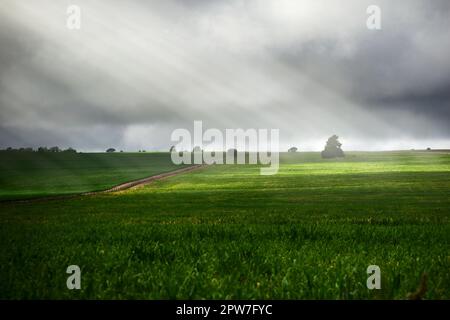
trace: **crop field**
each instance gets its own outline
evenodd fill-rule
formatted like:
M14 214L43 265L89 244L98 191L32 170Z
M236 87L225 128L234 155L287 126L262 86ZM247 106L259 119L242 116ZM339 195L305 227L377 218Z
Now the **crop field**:
M0 299L127 299L407 299L409 293L416 291L424 274L428 279L423 298L428 299L450 299L450 154L427 152L349 152L344 160L322 160L319 153L282 154L279 174L261 177L258 165L214 165L154 182L139 188L120 192L48 201L20 202L0 202ZM66 180L65 163L60 162L61 170L55 170L51 159L41 165L15 164L13 168L2 159L1 194L3 198L14 198L25 193L35 195L76 192L103 188L115 183L174 168L167 153L158 166L147 168L143 164L150 155L102 154L88 155L90 166L70 161L73 172L91 172L90 178L77 174L78 179ZM66 267L79 264L82 273L81 290L68 290ZM368 265L379 265L381 272L381 290L369 290L366 285ZM34 184L45 175L52 177L42 191ZM25 173L30 177L11 181Z
M121 183L142 178L180 168L171 162L169 153L117 153L113 154L99 153L79 153L75 154L69 153L6 152L0 150L0 199L15 199L78 193L90 191L104 190Z

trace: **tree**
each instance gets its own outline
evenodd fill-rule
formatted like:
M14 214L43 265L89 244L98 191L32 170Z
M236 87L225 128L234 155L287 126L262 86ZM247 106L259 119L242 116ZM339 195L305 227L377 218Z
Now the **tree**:
M116 150L114 148L110 148L105 151L108 153L114 153Z
M59 147L57 146L53 146L55 147L51 147L49 150L49 152L53 152L56 153L61 151Z
M294 153L298 151L298 148L294 147L292 147L288 149L288 152L292 153L290 152Z
M343 151L341 148L342 144L338 141L339 137L337 135L333 135L327 140L325 148L321 154L323 159L324 158L332 158L343 157L345 156Z
M68 153L76 153L78 152L74 149L70 147L69 148L61 152Z

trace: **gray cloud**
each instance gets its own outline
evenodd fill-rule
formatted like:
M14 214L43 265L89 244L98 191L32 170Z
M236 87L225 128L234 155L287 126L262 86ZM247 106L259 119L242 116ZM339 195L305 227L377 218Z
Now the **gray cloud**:
M382 10L382 31L370 31L365 27L367 7L372 1L295 1L288 0L216 1L169 1L159 2L133 1L75 1L82 8L82 30L70 31L65 27L66 5L52 1L5 0L0 6L0 147L52 145L71 146L81 149L96 150L111 146L123 149L166 149L170 144L170 132L177 127L191 127L194 120L203 120L206 127L229 128L280 128L282 148L294 143L306 149L320 149L327 135L339 133L348 148L363 149L417 147L450 147L450 66L447 61L450 54L450 3L446 1L377 1Z

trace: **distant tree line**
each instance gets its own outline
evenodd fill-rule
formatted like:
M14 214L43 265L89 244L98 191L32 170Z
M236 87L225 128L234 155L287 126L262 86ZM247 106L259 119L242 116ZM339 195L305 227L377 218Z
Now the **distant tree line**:
M335 158L346 157L341 147L342 145L339 141L339 137L336 135L332 135L327 141L324 149L321 153L322 158L327 159L331 158ZM298 147L293 146L288 149L288 153L295 153L299 151ZM199 146L195 146L192 151L194 153L199 153L203 152ZM232 152L236 157L237 151L236 149L231 149L226 152L228 153ZM176 146L171 146L169 152L178 152L175 147ZM180 151L183 152L188 152L186 151Z
M48 148L46 147L39 147L36 149L30 148L32 147L20 148L15 148L9 147L5 149L4 149L0 151L7 152L25 152L52 153L76 153L78 152L74 149L70 147L66 149L62 149L57 146L56 146Z
M0 151L5 152L27 152L50 153L77 153L77 150L70 147L66 149L62 149L57 146L49 147L42 146L35 149L30 147L20 148L15 148L9 147ZM333 135L327 140L326 145L324 149L321 153L322 158L332 158L343 157L345 156L343 151L341 148L342 145L339 141L337 135ZM195 146L192 151L194 153L200 153L204 151L198 146ZM298 147L292 147L288 149L288 153L294 153L298 152ZM237 153L237 149L231 149L226 152L229 153L233 153L236 158ZM108 153L112 153L116 152L116 148L109 148L105 151ZM177 152L174 145L170 147L170 152ZM139 150L139 152L145 153L147 150ZM426 150L430 151L432 149L429 148ZM121 149L120 152L124 152Z

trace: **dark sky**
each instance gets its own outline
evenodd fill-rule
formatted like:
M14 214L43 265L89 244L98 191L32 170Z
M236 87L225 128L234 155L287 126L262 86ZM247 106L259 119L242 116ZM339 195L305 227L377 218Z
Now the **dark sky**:
M197 0L159 1L58 1L2 0L0 4L0 147L54 145L85 150L103 150L107 147L129 150L165 150L171 145L170 134L176 128L192 128L193 120L202 120L205 128L279 128L282 149L295 144L303 150L320 150L328 136L336 133L341 137L344 149L375 150L381 149L450 148L450 1L403 0L395 1L304 1L282 0L216 1ZM81 7L81 30L69 30L66 26L66 9L70 3ZM381 8L382 30L368 30L366 8L374 3Z

